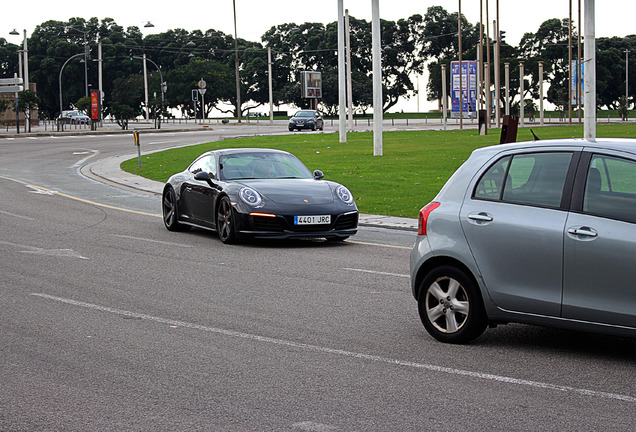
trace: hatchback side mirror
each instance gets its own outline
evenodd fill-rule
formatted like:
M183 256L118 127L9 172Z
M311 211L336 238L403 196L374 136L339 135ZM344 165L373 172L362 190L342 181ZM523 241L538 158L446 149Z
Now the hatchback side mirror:
M313 173L314 177L314 179L319 180L323 179L324 177L324 176L323 172L319 170L315 170Z

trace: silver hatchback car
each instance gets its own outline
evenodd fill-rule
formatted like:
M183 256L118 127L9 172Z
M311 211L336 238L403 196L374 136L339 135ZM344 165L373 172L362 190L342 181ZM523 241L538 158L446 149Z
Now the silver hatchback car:
M514 143L478 149L451 177L433 201L420 210L418 236L410 257L411 285L423 325L432 336L443 342L464 343L479 337L489 325L516 322L622 335L636 336L636 140L599 139L594 142L577 139Z

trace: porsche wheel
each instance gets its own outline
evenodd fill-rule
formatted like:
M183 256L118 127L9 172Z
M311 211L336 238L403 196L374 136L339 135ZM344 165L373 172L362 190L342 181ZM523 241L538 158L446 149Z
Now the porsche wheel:
M228 244L235 242L236 239L234 227L234 220L232 206L228 197L222 197L218 206L216 224L218 236L223 243Z
M170 231L183 231L189 229L190 227L186 225L180 224L178 220L178 209L177 204L176 195L173 189L169 186L164 192L162 200L163 220L165 227Z

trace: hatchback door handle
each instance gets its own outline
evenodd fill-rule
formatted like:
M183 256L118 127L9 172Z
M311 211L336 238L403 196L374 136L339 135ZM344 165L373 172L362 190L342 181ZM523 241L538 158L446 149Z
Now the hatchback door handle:
M475 221L480 222L490 222L494 219L493 218L492 216L486 213L482 212L478 213L473 213L468 215L468 218Z
M573 235L591 237L595 237L599 234L598 233L588 227L581 227L577 228L569 228L567 232Z

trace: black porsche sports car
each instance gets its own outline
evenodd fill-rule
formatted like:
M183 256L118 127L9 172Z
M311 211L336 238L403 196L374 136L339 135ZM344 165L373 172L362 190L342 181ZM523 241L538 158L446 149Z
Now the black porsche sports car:
M215 150L202 154L184 171L170 177L164 187L162 203L164 224L168 230L173 231L188 229L193 226L217 231L220 239L225 243L230 243L241 237L264 238L325 238L329 240L344 240L357 232L358 211L352 195L346 187L331 181L323 180L323 173L317 170L312 173L300 160L288 152L271 149L240 148Z

